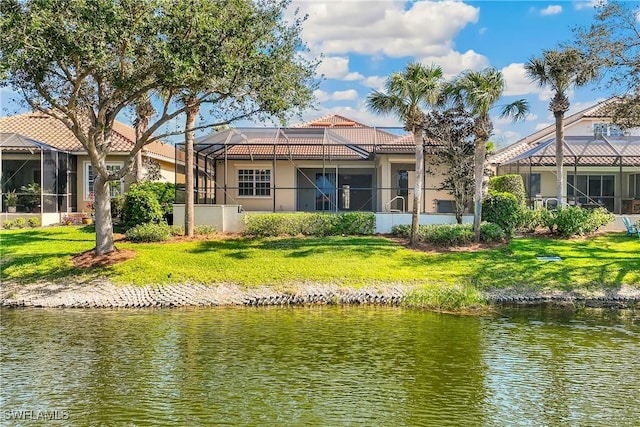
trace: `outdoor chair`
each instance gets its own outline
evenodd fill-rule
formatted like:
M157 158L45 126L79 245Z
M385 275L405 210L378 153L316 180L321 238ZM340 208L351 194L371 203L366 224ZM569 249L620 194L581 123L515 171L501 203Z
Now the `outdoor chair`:
M627 235L630 236L636 234L637 234L640 239L640 227L632 224L631 223L630 219L627 217L623 217L623 222L627 230Z

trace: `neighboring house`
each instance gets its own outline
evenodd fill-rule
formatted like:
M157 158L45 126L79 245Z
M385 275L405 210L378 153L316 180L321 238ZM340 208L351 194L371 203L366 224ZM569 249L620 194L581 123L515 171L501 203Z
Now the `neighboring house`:
M415 147L412 136L402 129L372 127L340 115L333 114L288 128L233 128L220 131L197 139L195 149L197 157L196 204L241 205L245 211L294 212L298 211L315 212L358 211L381 212L411 212L412 208L415 171ZM425 163L432 174L425 174L423 204L419 210L425 213L452 213L453 197L446 192L437 190L443 177L433 165L433 159L437 144L426 141Z
M640 213L640 127L624 131L611 123L608 109L617 99L611 98L565 118L564 169L566 187L564 196L568 203L589 207L602 206L615 213ZM489 159L496 169L498 174L517 173L523 176L530 206L556 203L555 125L551 125L496 152Z
M89 209L92 197L94 172L86 152L72 132L58 120L41 113L29 113L0 118L0 174L3 194L14 190L18 195L17 215L25 213L39 214L43 224L59 223L66 214ZM115 122L112 136L113 140L112 152L107 159L107 167L114 169L122 167L135 141L134 129L119 122ZM162 180L173 183L176 179L175 147L155 141L143 149L143 156L159 164ZM112 185L113 196L124 193L125 189L132 181L132 177L128 176L123 180ZM42 189L39 199L21 189L26 188ZM4 197L2 197L3 212L7 211Z

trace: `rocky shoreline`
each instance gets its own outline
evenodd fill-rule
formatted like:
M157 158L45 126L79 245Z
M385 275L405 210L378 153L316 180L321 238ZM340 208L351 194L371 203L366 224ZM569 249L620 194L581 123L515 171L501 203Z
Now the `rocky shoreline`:
M332 285L301 284L280 289L271 287L243 288L233 285L176 284L170 285L124 286L114 285L106 279L99 279L88 282L80 282L19 284L12 281L0 284L0 307L79 308L114 308L190 307L235 306L279 306L321 304L362 304L401 305L415 288L405 285L392 285L354 289ZM542 306L546 305L613 308L640 308L640 287L623 286L615 289L604 289L584 291L539 291L523 289L504 289L485 292L483 296L490 306Z

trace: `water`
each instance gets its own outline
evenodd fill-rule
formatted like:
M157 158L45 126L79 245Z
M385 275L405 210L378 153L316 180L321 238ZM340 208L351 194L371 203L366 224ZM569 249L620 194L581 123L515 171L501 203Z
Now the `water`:
M0 424L19 425L45 419L63 425L374 425L378 426L419 425L640 425L640 319L638 313L627 311L586 311L579 314L555 310L516 310L483 317L454 316L409 309L381 307L330 307L290 308L89 311L81 310L2 310L1 355Z

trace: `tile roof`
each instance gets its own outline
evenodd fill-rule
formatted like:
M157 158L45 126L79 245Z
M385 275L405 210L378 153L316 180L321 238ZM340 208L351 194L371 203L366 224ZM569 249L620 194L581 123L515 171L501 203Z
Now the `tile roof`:
M77 152L85 152L85 150L72 132L60 121L43 113L34 112L0 118L0 132L17 133L49 145L59 150ZM135 141L135 132L133 128L117 121L113 125L112 144L112 153L129 153ZM175 158L175 150L173 146L159 142L153 142L143 148L145 152L159 158L171 161Z
M552 124L508 146L496 151L493 155L489 157L489 162L495 164L504 164L512 162L515 158L528 151L550 137L555 135L555 124ZM608 112L613 104L617 102L618 98L613 97L578 112L564 119L564 125L567 126L586 118L610 118Z

